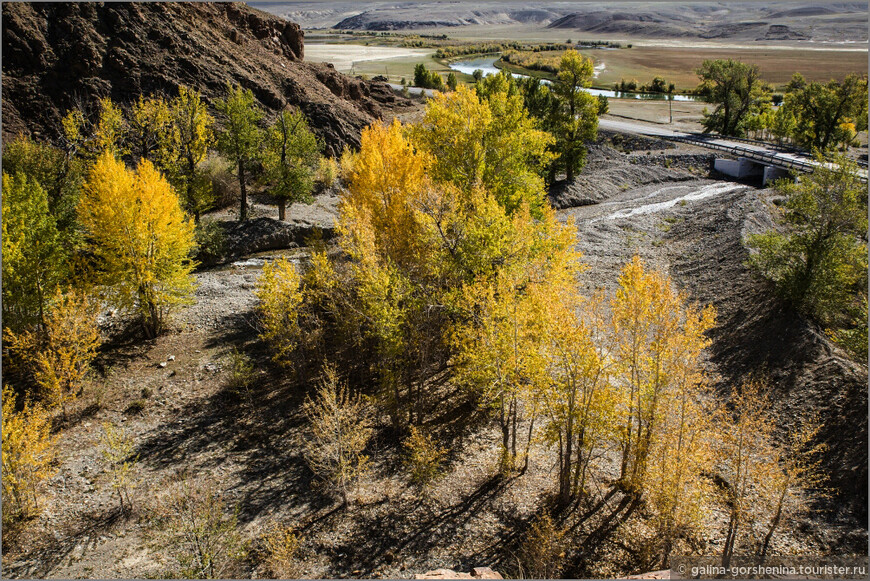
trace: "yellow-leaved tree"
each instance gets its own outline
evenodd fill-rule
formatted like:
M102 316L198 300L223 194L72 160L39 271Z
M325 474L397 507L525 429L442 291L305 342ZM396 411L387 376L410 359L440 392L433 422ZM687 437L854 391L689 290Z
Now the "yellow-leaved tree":
M98 266L102 281L112 292L112 296L118 305L137 314L147 337L154 337L164 330L168 315L172 308L187 301L194 286L191 272L195 265L190 257L195 246L193 221L184 214L174 190L149 161L142 161L136 171L128 170L123 164L107 152L98 158L85 183L78 209L80 219Z
M139 159L148 159L155 162L165 159L170 154L168 150L171 142L172 126L172 113L169 105L162 96L154 96L146 98L140 94L138 101L132 107L129 122L129 139L133 155Z
M704 333L713 326L716 314L712 307L698 308L687 303L686 294L674 290L670 278L656 271L648 272L642 260L636 255L622 270L617 291L611 302L612 318L612 332L616 334L614 380L622 395L618 412L621 454L621 485L624 490L642 496L651 450L661 443L665 433L662 417L668 412L667 400L702 383L700 352L710 344Z
M49 416L41 406L26 401L21 411L16 409L16 396L10 385L4 385L2 392L2 482L3 524L7 525L38 512L37 486L40 482L52 474L52 467L55 457L54 441L50 434L51 422Z
M603 295L599 293L589 299L582 299L573 285L563 285L563 288L549 289L540 302L546 307L541 309L539 317L546 327L539 346L547 362L548 381L544 382L541 397L548 422L545 433L546 441L559 445L559 501L564 505L577 493L583 493L592 461L614 434L617 395L610 382L612 339L607 335L603 310Z
M49 406L60 405L66 417L66 402L76 397L100 343L99 331L96 320L96 303L83 292L70 289L66 294L58 287L46 313L44 323L40 329L18 333L8 330L4 338L11 353L15 354L29 369L40 391L40 398Z
M465 222L461 249L469 256L465 263L468 274L450 302L459 312L452 327L453 366L456 380L483 395L483 400L498 409L502 438L500 469L505 474L517 468L520 455L517 449L518 427L524 417L533 421L538 399L547 392L551 379L547 372L547 353L541 347L548 335L547 314L553 296L575 292L575 277L581 268L579 252L574 249L575 227L557 222L553 211L546 206L539 209L540 218L535 218L528 203L523 203L511 216L489 196L489 204L482 200Z
M472 90L459 86L455 92L438 94L429 103L423 121L413 129L414 142L434 157L432 176L437 180L451 183L466 191L481 187L489 191L508 212L513 212L523 203L528 203L535 211L544 205L544 182L540 174L554 157L547 148L555 142L550 134L537 128L524 106L522 96L516 92L512 94L506 85L493 88L483 100Z

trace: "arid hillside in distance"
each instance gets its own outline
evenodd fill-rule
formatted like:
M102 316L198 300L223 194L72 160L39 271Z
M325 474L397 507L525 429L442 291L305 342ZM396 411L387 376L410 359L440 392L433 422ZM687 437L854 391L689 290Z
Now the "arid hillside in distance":
M406 3L370 2L251 3L262 9L300 23L303 27L377 31L418 30L435 27L454 28L470 26L512 26L529 29L548 29L578 34L594 34L595 38L634 39L689 39L725 41L807 41L817 43L840 42L867 42L867 3L853 2L534 2L529 3L494 1L473 3L421 2Z

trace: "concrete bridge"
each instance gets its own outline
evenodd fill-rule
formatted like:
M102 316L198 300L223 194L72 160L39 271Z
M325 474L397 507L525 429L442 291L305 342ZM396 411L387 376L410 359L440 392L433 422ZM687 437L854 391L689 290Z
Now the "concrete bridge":
M820 163L805 153L794 149L770 144L734 138L725 138L714 135L682 132L635 122L599 119L599 129L627 133L631 133L686 143L722 152L737 157L736 160L720 158L715 160L714 168L721 173L737 178L760 176L764 185L773 180L789 175L790 171L812 172ZM858 169L859 176L866 184L868 174L867 169Z

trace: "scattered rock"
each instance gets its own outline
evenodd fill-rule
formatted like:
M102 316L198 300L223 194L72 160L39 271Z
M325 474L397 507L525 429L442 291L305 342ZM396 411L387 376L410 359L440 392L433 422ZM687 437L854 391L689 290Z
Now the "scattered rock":
M488 567L476 567L469 573L457 572L453 570L442 568L415 575L414 579L503 579L502 575Z

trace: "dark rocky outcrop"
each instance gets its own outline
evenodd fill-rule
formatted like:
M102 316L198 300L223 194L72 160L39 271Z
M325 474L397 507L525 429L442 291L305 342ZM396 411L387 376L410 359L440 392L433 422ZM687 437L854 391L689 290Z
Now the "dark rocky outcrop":
M385 109L406 102L383 83L366 82L340 74L327 64L304 63L304 32L296 24L237 3L3 3L3 139L24 131L48 140L58 137L62 115L72 106L93 104L97 98L108 96L125 106L141 94L162 93L175 96L179 84L198 88L209 102L224 95L227 81L249 88L264 107L275 112L290 104L303 109L330 153L337 154L347 144L358 145L360 129L383 115Z

